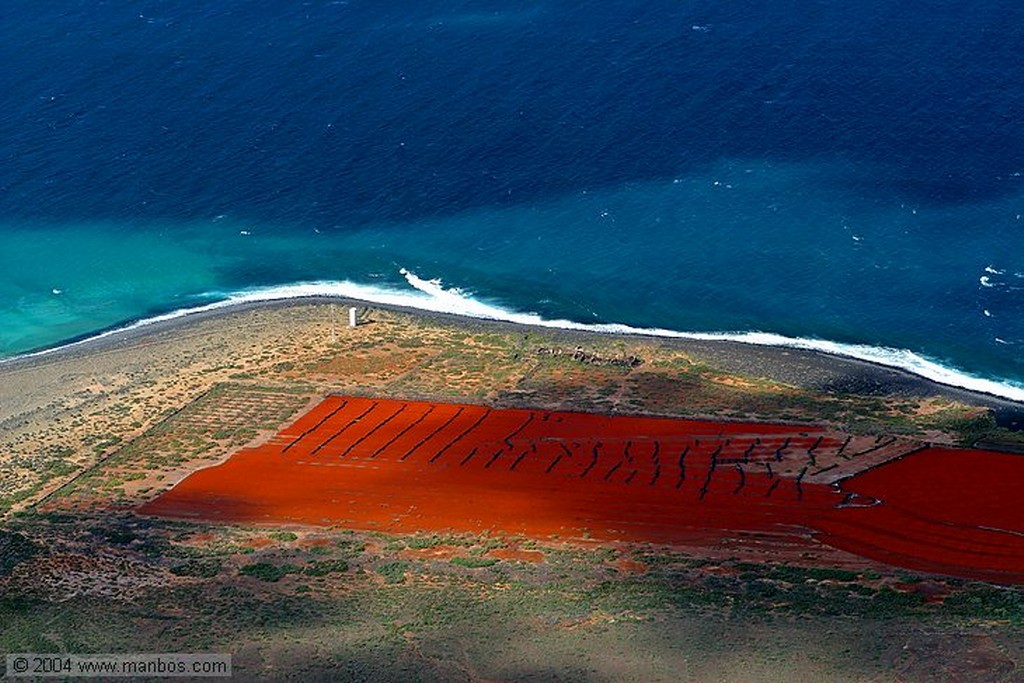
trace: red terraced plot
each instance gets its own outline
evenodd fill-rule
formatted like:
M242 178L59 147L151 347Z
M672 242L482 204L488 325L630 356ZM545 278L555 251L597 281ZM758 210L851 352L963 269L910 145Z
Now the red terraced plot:
M299 523L406 532L446 530L693 545L716 543L740 536L770 538L789 547L813 545L815 535L828 544L864 556L916 569L1008 581L1024 581L1024 510L1006 481L1024 481L1024 457L996 453L930 448L896 440L856 438L805 426L651 418L332 396L261 446L240 451L223 464L196 472L140 510L147 515L245 523ZM828 474L870 466L872 458L895 456L899 459L833 485Z
M813 528L820 530L822 542L892 564L920 570L1015 583L1024 582L1024 501L1019 492L1024 478L1024 456L987 451L932 447L860 474L842 483L842 489L879 502L874 506L845 508L817 521Z

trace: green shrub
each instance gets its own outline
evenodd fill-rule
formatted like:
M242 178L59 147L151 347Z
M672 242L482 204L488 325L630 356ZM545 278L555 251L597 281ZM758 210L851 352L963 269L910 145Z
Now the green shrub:
M436 547L443 544L443 539L436 535L429 535L425 536L415 536L405 539L408 548L413 549L427 549Z
M180 576L203 578L212 578L216 576L220 573L222 566L220 560L195 560L171 568L171 573Z
M957 415L949 416L940 414L939 418L933 421L935 427L957 434L957 440L960 445L969 446L997 430L995 418L991 412L986 412L980 415L971 416Z
M338 559L339 560L333 560L315 561L307 565L303 570L303 574L310 576L325 576L334 573L342 573L348 571L349 566L346 561Z
M402 583L405 579L405 573L409 565L405 562L396 561L381 564L375 567L374 571L385 579L386 583Z
M40 548L30 540L21 534L0 531L0 577L10 572L14 566L34 556L40 552Z
M299 568L293 565L287 564L280 566L265 562L258 562L241 567L240 573L247 576L251 576L260 580L270 582L276 582L288 574L298 572Z
M921 594L896 591L884 586L872 597L868 608L871 615L884 617L893 616L901 616L920 609L925 605L925 599Z
M133 530L129 528L119 527L110 528L98 526L90 528L90 532L101 537L108 542L117 545L126 545L130 544L136 540L137 536Z
M979 584L962 591L954 593L945 599L943 607L960 617L987 619L1004 619L1016 624L1024 624L1024 590L1017 587L1007 587L987 586Z
M492 566L498 563L499 560L495 558L475 557L453 557L450 563L460 566L470 568L483 568Z
M361 554L366 549L366 544L361 541L350 539L340 539L335 542L335 545L345 553L353 556Z

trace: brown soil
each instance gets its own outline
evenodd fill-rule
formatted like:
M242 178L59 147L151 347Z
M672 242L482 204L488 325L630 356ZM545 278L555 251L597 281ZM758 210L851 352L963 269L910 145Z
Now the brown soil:
M509 547L504 548L498 548L488 551L487 556L503 560L509 560L522 562L537 563L544 562L545 558L544 553L538 550L531 550Z

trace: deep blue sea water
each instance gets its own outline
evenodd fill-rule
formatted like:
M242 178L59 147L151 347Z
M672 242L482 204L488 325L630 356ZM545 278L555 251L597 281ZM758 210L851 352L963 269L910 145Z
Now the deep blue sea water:
M0 10L0 356L9 356L161 314L235 297L335 291L475 314L713 333L770 333L752 341L810 344L858 354L970 384L969 375L997 382L985 388L1024 397L1024 4L1008 0L909 2L594 1L180 1L6 0Z

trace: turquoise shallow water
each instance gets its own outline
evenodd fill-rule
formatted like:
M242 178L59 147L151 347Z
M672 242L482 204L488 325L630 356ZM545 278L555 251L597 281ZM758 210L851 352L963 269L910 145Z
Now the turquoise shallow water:
M1022 10L993 3L940 3L924 15L896 3L805 9L738 4L602 3L600 12L583 3L374 3L353 1L282 7L269 3L141 3L133 9L73 2L55 10L15 1L1 11L12 38L3 45L0 190L0 355L10 356L146 318L257 292L287 297L296 283L472 314L703 333L770 333L759 341L813 344L927 372L933 362L952 384L989 379L988 388L1012 396L1024 382L1024 232L1020 159L1024 94L1015 68Z

